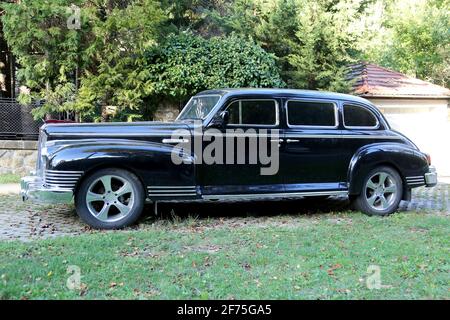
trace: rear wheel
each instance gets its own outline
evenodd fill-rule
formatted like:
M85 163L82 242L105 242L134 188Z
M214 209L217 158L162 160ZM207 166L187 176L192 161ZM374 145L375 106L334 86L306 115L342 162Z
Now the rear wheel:
M364 182L360 195L355 198L354 203L356 209L368 215L377 215L382 216L391 214L396 211L402 198L403 188L402 180L397 171L389 167L382 166L374 169L369 173Z
M145 196L144 195L144 190L140 181L135 175L127 171L120 169L103 169L91 175L82 182L77 192L75 199L76 210L81 219L91 226L98 229L118 229L123 228L132 224L138 219L143 210Z

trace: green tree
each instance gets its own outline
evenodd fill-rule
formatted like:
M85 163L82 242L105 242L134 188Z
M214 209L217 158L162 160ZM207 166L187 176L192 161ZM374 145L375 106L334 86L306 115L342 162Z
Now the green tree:
M238 0L232 4L228 5L226 13L214 15L216 19L223 27L224 32L233 32L254 38L264 49L278 57L278 64L282 71L283 78L289 87L298 88L331 90L338 91L348 91L349 85L345 78L347 65L352 62L359 51L361 39L362 26L359 22L370 2L362 0L345 1L325 0L312 1L302 0Z
M363 58L419 78L433 82L440 85L450 87L450 0L431 0L419 1L401 0L399 1L383 1L384 12L382 18L380 27L371 46L364 51Z
M342 2L326 0L320 0L315 2L305 1L300 2L300 11L296 14L297 27L294 40L291 40L291 52L288 56L290 70L288 70L290 84L296 87L344 92L349 91L350 85L346 78L348 65L354 61L354 55L359 49L360 29L357 22L360 16L360 9L364 1L354 1Z
M102 112L102 118L105 119L105 107L112 106L116 108L116 114L120 120L125 120L123 116L139 117L139 109L143 105L145 98L153 93L153 83L148 80L148 72L144 66L144 52L157 44L159 39L165 28L164 24L165 20L164 13L157 1L151 0L134 0L127 3L123 1L113 5L107 6L99 5L95 11L90 12L90 30L93 39L85 51L85 56L91 64L89 68L84 73L77 98L73 106L75 109L94 116L99 114L99 107Z
M47 101L42 109L52 110L58 107L62 110L64 103L72 101L75 91L75 84L72 80L78 67L83 68L83 62L79 60L81 48L80 43L85 36L85 29L77 30L69 30L65 24L70 14L68 10L71 3L80 4L80 1L58 0L50 2L44 2L25 0L19 3L9 4L2 4L2 8L7 11L2 17L3 28L5 37L20 66L18 73L19 82L31 89L32 95L20 95L20 100L25 103L29 103L33 99L39 99L43 98Z
M2 17L5 37L17 59L20 66L19 81L31 89L31 95L22 95L18 98L23 102L29 102L33 99L44 101L44 106L35 109L35 117L42 117L51 112L73 110L84 116L98 116L106 106L112 105L125 112L138 108L145 96L149 95L152 89L151 84L141 81L146 77L138 73L143 71L139 66L144 51L157 43L159 36L164 29L165 14L157 0L76 0L58 0L52 1L24 0L19 3L2 5L7 12ZM79 9L79 28L69 28L67 22L75 13L71 8L74 3Z

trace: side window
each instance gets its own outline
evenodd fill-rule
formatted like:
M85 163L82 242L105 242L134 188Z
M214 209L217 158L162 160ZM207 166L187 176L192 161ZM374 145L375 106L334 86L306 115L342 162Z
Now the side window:
M360 106L348 104L344 104L344 125L347 127L356 127L371 128L375 128L378 126L378 122L376 116L370 111Z
M335 104L328 102L297 101L292 100L287 102L287 112L288 124L292 126L305 126L324 127L333 128L337 126L337 122L336 109Z
M277 113L278 113L276 101L272 100L238 100L229 105L227 109L230 115L229 124L234 125L276 125L278 120Z

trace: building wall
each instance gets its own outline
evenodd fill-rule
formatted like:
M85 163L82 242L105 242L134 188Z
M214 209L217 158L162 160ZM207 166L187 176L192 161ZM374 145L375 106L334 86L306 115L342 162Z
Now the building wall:
M448 109L449 100L441 99L378 99L370 98L368 99L381 110L388 120L392 128L399 131L408 137L423 151L431 154L433 164L436 166L440 175L450 176L450 151L448 139L450 139L450 124L448 120Z

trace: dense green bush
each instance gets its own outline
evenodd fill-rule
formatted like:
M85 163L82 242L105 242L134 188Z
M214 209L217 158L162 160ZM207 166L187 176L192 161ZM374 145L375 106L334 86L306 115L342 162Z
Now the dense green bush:
M154 83L154 93L160 97L182 100L202 90L216 88L263 87L284 87L276 65L274 56L266 52L253 42L233 35L228 37L215 37L207 40L201 37L188 34L177 35L171 35L164 44L149 51L146 55L148 72Z

